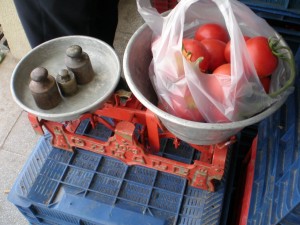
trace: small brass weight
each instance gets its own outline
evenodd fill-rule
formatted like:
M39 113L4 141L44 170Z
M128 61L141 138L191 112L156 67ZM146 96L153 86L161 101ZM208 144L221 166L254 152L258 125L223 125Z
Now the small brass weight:
M30 75L31 79L29 86L30 90L32 94L36 104L40 109L44 109L46 110L51 109L55 107L60 103L62 99L59 92L56 82L54 77L48 74L48 70L42 67L38 67L33 70L32 71Z
M73 72L69 71L66 69L61 69L58 74L56 78L56 80L58 84L60 89L63 96L69 96L74 95L77 91L77 85L75 77Z
M94 76L94 72L91 63L90 59L87 53L83 51L81 47L78 45L71 45L71 46L67 48L65 58L65 64L68 69L73 72L76 78L77 84L81 85L89 83L93 78Z

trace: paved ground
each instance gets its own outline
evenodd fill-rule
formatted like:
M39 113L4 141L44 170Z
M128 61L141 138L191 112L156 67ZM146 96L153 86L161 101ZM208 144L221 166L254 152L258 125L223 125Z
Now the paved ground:
M7 200L7 196L18 175L37 141L39 136L35 134L28 120L27 115L14 101L12 98L10 88L10 81L12 72L18 62L12 55L8 54L4 61L0 65L0 148L0 225L21 225L28 224L22 214L18 211L14 205ZM128 41L132 35L143 22L136 8L136 2L133 0L120 0L119 10L119 23L114 46L122 64L123 53Z

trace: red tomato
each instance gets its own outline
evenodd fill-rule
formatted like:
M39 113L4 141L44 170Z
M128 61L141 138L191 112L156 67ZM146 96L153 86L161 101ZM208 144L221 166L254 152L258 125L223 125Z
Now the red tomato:
M200 122L204 122L205 121L203 117L199 111L189 91L188 90L185 94L184 98L175 95L171 96L170 96L172 107L168 112L177 117L188 120Z
M228 41L225 48L224 52L224 56L227 62L230 63L231 58L230 47L231 49L230 45L231 47L231 41ZM250 39L250 37L246 36L244 36L244 40L246 41Z
M229 63L225 63L227 64L223 64L217 68L213 71L213 75L214 74L218 75L217 74L227 75L231 75L231 64Z
M203 44L202 43L193 39L183 39L183 53L187 59L191 61L192 62L194 62L201 57L204 59L199 63L199 69L204 72L208 69L210 58L210 56Z
M224 102L225 98L221 82L217 77L219 75L229 75L230 77L230 64L224 64L220 66L215 70L213 71L213 75L215 76L212 76L207 79L204 80L206 81L205 85L207 88L208 94L214 99L219 102ZM207 76L209 76L208 74Z
M167 112L173 115L183 119L200 122L205 122L204 118L203 117L199 111L189 90L190 89L186 89L183 98L180 93L179 95L175 94L170 95L171 105L168 104L164 99L160 99L159 103L158 104L158 108Z
M216 39L224 42L227 43L229 39L228 32L221 26L217 24L211 23L207 23L209 24L206 24L199 26L195 33L195 37L194 38L199 41L201 41L204 39Z
M212 105L209 110L210 113L212 118L213 118L215 123L220 123L229 122L229 119L223 115L223 113L218 110L218 108L213 105Z
M210 91L210 95L216 100L221 103L222 103L226 100L222 86L220 82L217 78L218 75L226 75L231 76L231 65L232 64L228 63L227 64L223 64L214 70L213 73L215 76L214 80L213 78L209 79L209 81L207 85ZM217 107L213 105L211 105L209 110L212 118L214 118L215 122L229 122L229 121Z
M271 81L271 77L269 75L268 77L264 77L260 78L260 81L262 84L266 93L269 93L270 85Z
M221 85L221 81L220 83L216 76L213 76L206 80L207 93L210 96L216 101L216 104L220 104L224 103L225 99L225 97L222 86ZM218 108L214 104L214 102L207 102L205 106L204 106L208 113L209 118L213 121L210 122L224 122L228 121L228 120Z
M278 58L273 54L271 49L269 46L268 40L266 37L258 36L256 37L250 38L246 43L249 54L252 60L255 67L257 73L259 77L265 77L270 75L274 72L277 67L278 63Z
M203 44L210 55L210 63L208 69L211 72L215 70L216 68L225 63L224 51L226 44L223 42L219 40L215 39L205 39L200 42Z
M187 90L184 97L184 100L186 104L186 111L184 111L182 106L181 104L179 105L175 104L177 106L175 106L177 110L176 113L179 117L185 119L199 122L203 122L205 121L203 117L199 111L189 90ZM174 106L174 104L172 105Z

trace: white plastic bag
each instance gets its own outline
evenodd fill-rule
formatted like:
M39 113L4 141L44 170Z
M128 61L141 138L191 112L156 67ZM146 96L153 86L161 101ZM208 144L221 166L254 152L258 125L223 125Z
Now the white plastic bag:
M164 16L160 15L151 5L150 0L137 0L138 11L144 19L153 32L153 40L152 47L153 59L149 68L149 75L160 102L160 107L172 114L179 117L190 120L212 122L223 122L236 121L251 117L265 109L279 99L282 95L275 98L271 98L266 94L262 85L259 80L253 64L247 51L243 35L251 36L262 36L269 37L278 35L264 20L257 16L245 5L235 0L181 0L174 9ZM231 76L216 76L212 74L203 74L198 69L185 59L182 53L182 38L192 38L197 27L206 23L216 23L226 27L232 43L231 52ZM280 79L286 72L281 62L278 68L272 76L272 82L278 83ZM223 97L219 99L211 88L208 88L212 84L220 86ZM272 84L272 87L277 87L281 84ZM292 91L286 91L284 94L290 93Z

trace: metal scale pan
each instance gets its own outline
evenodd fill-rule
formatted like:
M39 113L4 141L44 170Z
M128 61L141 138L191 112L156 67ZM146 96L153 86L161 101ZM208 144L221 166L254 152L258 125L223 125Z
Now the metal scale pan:
M19 106L29 113L33 114L42 119L59 122L72 120L78 118L81 114L94 111L103 105L114 91L119 81L121 70L119 58L111 46L98 39L85 36L65 36L48 41L32 49L17 65L13 72L11 82L11 91L14 99ZM63 97L63 101L55 108L48 110L43 110L37 107L31 93L29 88L30 74L33 69L39 66L45 67L51 75L55 77L61 69L66 69L64 61L65 53L66 49L72 45L79 45L89 55L95 75L92 81L84 85L78 85L79 90L76 94L70 97Z
M294 78L295 74L293 64L293 68L285 62L283 66L285 71L283 75L280 79L282 83L281 91L286 87L291 86L289 89L285 90L285 94L280 98L275 103L265 110L250 118L234 122L222 123L206 123L187 120L177 117L166 112L157 107L157 96L154 90L149 77L149 68L152 58L151 46L153 30L145 23L133 34L127 45L124 53L123 68L125 79L132 92L143 105L157 116L166 128L178 138L189 143L201 145L208 145L220 143L227 140L232 136L237 134L241 130L246 127L256 123L271 115L282 106L293 89ZM281 40L283 46L288 47L284 40ZM289 58L294 58L291 54Z

